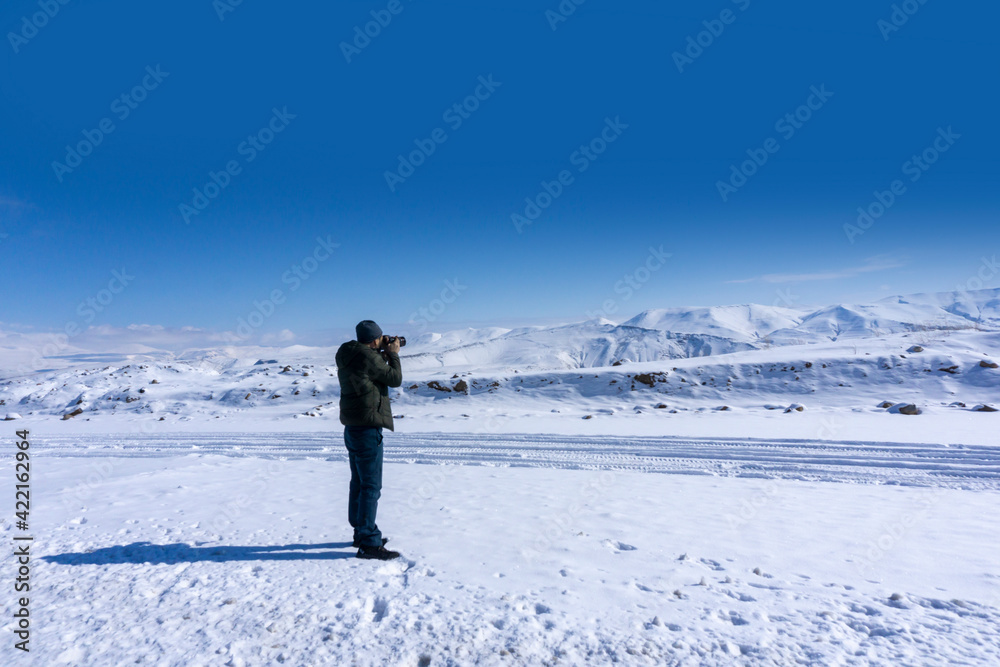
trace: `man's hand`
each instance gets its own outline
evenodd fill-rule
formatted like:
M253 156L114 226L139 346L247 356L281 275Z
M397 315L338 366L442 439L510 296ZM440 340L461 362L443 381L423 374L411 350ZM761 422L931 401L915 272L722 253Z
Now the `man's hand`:
M398 338L393 338L387 343L386 348L387 352L393 353L398 355L400 350L400 344Z

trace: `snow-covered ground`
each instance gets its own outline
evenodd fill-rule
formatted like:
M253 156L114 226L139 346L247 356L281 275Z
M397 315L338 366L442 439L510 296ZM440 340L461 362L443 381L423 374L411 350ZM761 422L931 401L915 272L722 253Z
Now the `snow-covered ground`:
M386 471L379 525L405 557L389 564L355 560L345 515L348 476L332 347L156 349L141 338L115 348L61 346L51 355L38 337L0 332L0 437L9 442L17 429L30 429L32 441L32 652L4 652L20 664L310 665L627 664L674 665L1000 665L1000 533L1000 411L1000 309L1000 290L898 297L873 304L805 310L756 306L647 311L622 324L600 321L522 329L497 328L416 335L403 351L404 385L392 393L397 432L386 434ZM13 457L0 459L0 476L13 486ZM9 540L18 532L4 515L0 531ZM15 571L10 548L0 560L3 572ZM4 612L4 633L13 630L11 613Z
M1000 452L986 448L923 448L883 444L731 443L497 437L493 438L388 435L388 462L379 524L404 557L388 564L354 560L344 513L348 472L337 432L328 435L97 437L36 442L34 528L36 559L32 577L34 632L29 664L296 665L644 664L677 665L997 664L1000 659L1000 540L995 526L1000 504ZM0 566L9 573L14 558L6 553Z

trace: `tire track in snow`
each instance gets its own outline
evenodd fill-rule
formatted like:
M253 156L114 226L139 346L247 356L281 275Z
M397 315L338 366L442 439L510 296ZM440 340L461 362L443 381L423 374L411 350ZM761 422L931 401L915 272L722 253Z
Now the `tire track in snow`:
M849 441L728 439L724 438L583 436L457 433L399 433L386 436L385 461L399 463L535 467L589 470L609 470L879 484L928 486L982 490L1000 490L1000 447ZM165 457L199 455L285 459L315 458L333 460L347 460L340 432L324 433L93 435L37 437L36 451L41 456L74 457Z

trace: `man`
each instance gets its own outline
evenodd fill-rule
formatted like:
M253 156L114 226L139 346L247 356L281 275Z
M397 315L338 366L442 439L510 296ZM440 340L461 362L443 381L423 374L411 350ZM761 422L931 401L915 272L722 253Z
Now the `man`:
M340 420L345 427L344 436L349 455L351 470L348 513L350 523L354 530L354 546L358 548L357 558L388 560L399 557L399 553L384 548L386 541L376 524L377 507L382 484L383 443L382 428L394 429L387 388L401 386L402 376L399 355L400 343L395 339L387 339L384 358L379 350L383 342L382 330L374 321L365 320L356 325L356 341L348 341L337 350L336 359L341 390L340 405Z

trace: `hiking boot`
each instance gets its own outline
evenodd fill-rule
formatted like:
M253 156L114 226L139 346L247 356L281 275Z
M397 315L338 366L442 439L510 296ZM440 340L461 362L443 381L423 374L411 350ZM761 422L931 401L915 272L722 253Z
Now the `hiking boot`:
M362 545L357 554L357 558L365 559L390 560L400 557L399 553L394 551L388 550L383 546L366 546Z
M354 538L352 546L355 548L359 548L363 545L362 544L358 538ZM389 538L383 537L382 540L382 545L384 546L389 540Z

